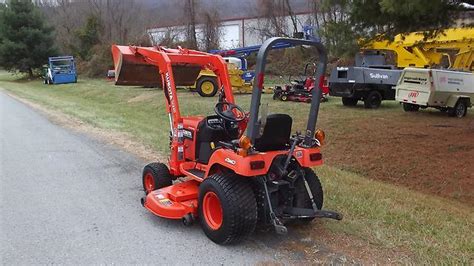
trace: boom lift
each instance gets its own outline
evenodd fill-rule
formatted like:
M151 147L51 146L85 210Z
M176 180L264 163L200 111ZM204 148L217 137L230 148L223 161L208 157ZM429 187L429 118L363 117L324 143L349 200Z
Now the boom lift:
M225 61L220 56L184 49L168 49L160 47L140 47L112 46L115 64L122 62L121 69L130 70L130 66L123 66L123 58L128 56L140 65L148 64L162 84L170 121L170 146L169 169L164 163L151 163L144 167L142 179L146 195L142 200L143 206L157 216L172 219L182 219L185 224L190 224L198 216L205 234L213 241L220 244L230 243L252 233L257 224L273 226L278 234L286 234L285 223L296 220L308 222L316 218L343 219L339 213L323 210L323 191L319 179L311 168L322 164L321 146L324 140L324 131L315 130L319 109L321 90L317 88L313 90L313 99L304 133L296 131L292 136L292 118L286 114L267 114L266 110L259 113L260 102L264 81L265 63L267 55L275 43L284 41L294 45L310 45L317 48L320 60L315 78L319 80L324 75L327 59L323 45L315 41L283 38L273 38L266 41L259 50L257 57L256 80L253 85L250 112L246 112L235 103ZM212 69L216 76L221 91L214 109L216 115L204 116L181 116L176 86L194 80L202 68ZM179 182L177 177L183 177Z
M248 70L246 57L254 53L257 53L261 47L261 45L254 45L245 47L230 49L219 50L219 49L209 51L209 53L221 55L228 64L229 75L231 84L233 88L234 92L243 93L252 93L252 82L255 76L254 71ZM215 73L208 69L203 69L199 74L195 84L189 88L196 90L202 97L212 97L217 93L218 89ZM313 33L313 26L303 26L304 32L299 32L300 37L309 40L315 40ZM281 42L273 45L272 49L285 49L295 46L286 42ZM263 88L264 93L272 93L272 89L268 88Z
M414 32L404 36L400 35L395 36L393 42L385 41L373 41L364 46L362 51L393 51L396 55L396 68L415 67L424 68L440 66L450 69L468 71L474 71L473 58L474 32L474 28L450 28L432 38L424 40L424 36L422 32ZM448 64L443 66L442 60L446 58Z
M208 53L221 55L227 63L230 81L234 92L237 93L252 93L252 82L255 76L255 71L248 70L246 57L259 51L261 45L251 46L238 48L227 50L212 50ZM213 97L218 92L218 88L216 80L217 78L213 71L208 69L202 69L197 78L196 83L189 88L195 90L202 96L205 97ZM292 47L292 45L285 43L278 43L274 45L273 49L282 49ZM272 89L264 88L264 93L271 93Z

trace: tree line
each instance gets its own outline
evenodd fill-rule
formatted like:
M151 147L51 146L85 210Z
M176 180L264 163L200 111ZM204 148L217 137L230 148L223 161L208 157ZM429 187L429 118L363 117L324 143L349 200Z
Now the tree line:
M101 76L112 66L110 47L111 43L145 45L152 45L146 29L154 25L171 8L180 9L181 15L173 20L184 26L185 41L178 40L170 30L158 44L169 46L180 45L188 48L208 50L219 48L220 28L220 11L216 8L202 7L202 0L185 0L173 1L172 5L150 9L143 1L135 0L8 0L0 6L0 67L10 71L17 71L26 73L31 77L38 73L48 57L61 54L70 54L78 58L78 70L89 76ZM307 6L311 13L311 22L317 30L317 34L328 49L332 57L352 57L358 48L357 40L361 38L370 39L374 37L392 39L396 34L422 30L427 31L427 35L437 33L441 30L450 26L464 9L462 2L473 2L471 1L441 0L307 0ZM290 0L257 0L258 15L264 25L258 30L261 37L290 36L298 29L295 12ZM198 43L197 24L201 26L202 43ZM288 25L285 20L289 17L292 22Z

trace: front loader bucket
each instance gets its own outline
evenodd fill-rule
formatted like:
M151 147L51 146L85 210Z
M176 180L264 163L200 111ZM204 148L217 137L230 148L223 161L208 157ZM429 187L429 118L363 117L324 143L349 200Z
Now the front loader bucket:
M131 50L129 46L123 46L113 45L112 49L115 71L115 85L137 86L156 87L161 87L162 83L158 67L147 62L142 55L138 54ZM191 86L195 83L199 73L201 70L201 66L190 64L173 64L172 70L175 83L176 86Z
M154 87L161 86L161 80L158 69L156 66L148 64L141 56L135 55L128 46L122 46L112 45L112 52L115 70L115 85L141 86Z

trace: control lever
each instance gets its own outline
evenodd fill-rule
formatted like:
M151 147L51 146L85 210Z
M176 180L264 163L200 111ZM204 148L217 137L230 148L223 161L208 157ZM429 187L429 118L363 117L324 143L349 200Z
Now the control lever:
M223 141L219 141L218 143L222 146L233 150L236 151L237 151L237 147L234 144L225 142Z
M300 139L300 132L296 132L296 134L294 138L289 151L287 157L283 166L283 176L284 176L288 173L287 170L287 169L289 165L294 151L296 146Z

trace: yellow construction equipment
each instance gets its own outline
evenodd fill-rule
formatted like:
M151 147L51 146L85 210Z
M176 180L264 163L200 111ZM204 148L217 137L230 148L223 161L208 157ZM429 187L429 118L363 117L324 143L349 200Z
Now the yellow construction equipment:
M243 77L244 72L241 68L241 59L233 57L223 57L226 62L232 88L234 93L252 93L252 81L246 81ZM194 90L198 92L200 96L205 97L211 97L215 95L218 91L217 80L216 74L212 70L208 69L202 69L197 77L196 81L193 85L188 87L189 89ZM263 89L263 93L273 93L272 89L267 87Z
M425 39L423 32L415 32L405 35L398 34L392 42L386 41L371 41L362 47L361 51L393 51L396 55L396 67L400 68L411 67L422 67L422 68L443 66L452 69L468 71L474 71L473 59L474 55L474 27L467 28L453 28L447 29L433 37Z

